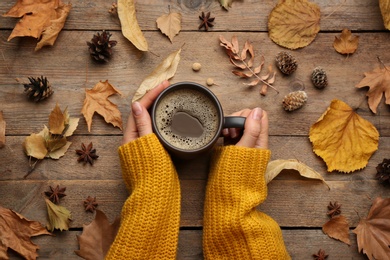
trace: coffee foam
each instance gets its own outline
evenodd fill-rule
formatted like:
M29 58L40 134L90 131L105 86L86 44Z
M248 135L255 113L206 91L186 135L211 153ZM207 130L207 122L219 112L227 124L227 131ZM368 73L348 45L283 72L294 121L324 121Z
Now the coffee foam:
M210 142L216 134L219 126L218 110L216 106L208 96L202 92L191 89L180 89L168 93L163 97L157 105L155 113L156 117L156 125L162 137L170 144L178 148L186 150L191 150L201 148ZM204 129L203 134L199 137L185 137L173 133L171 129L172 117L178 112L184 112L198 119Z

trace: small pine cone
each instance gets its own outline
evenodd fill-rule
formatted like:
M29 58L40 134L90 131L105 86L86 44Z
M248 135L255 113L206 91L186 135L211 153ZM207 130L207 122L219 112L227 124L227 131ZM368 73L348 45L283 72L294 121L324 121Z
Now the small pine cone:
M327 76L325 70L320 67L316 67L313 71L311 76L312 82L315 87L319 89L322 89L326 87L328 83Z
M107 31L103 30L101 33L99 32L92 37L91 42L87 42L88 47L89 45L89 50L90 54L95 60L108 62L108 61L112 54L112 47L114 47L117 43L117 41L110 41L110 37L113 35Z
M290 54L288 52L282 51L277 54L276 59L277 66L283 74L289 75L296 71L298 65L296 59Z
M390 184L390 159L384 159L382 163L378 164L377 168L376 166L377 173L375 177L382 183L385 183Z
M294 91L296 92L292 92L285 96L282 103L283 104L283 108L287 111L292 111L302 107L307 100L307 96L306 92L302 91Z
M30 82L29 84L24 84L24 92L27 94L28 98L36 102L38 102L47 98L53 94L53 90L52 90L51 86L46 77L40 76L42 77L33 78L35 77L30 77L28 78Z

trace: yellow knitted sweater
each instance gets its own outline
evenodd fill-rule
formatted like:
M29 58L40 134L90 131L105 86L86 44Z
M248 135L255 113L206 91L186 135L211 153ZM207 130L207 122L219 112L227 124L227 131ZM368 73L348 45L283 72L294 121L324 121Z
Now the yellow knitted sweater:
M204 216L203 245L205 259L224 259L231 260L264 259L290 259L284 245L281 231L277 223L267 215L256 210L256 206L266 199L267 189L264 178L264 174L270 154L269 150L229 146L216 149L207 187ZM119 147L123 178L131 194L123 206L120 229L105 259L176 259L180 214L180 188L177 174L170 158L154 134L151 134Z

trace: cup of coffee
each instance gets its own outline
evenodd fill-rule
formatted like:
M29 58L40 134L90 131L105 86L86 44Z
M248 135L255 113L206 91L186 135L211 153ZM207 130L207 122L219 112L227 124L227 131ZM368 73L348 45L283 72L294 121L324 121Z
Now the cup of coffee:
M178 157L188 159L211 150L214 146L221 134L223 128L243 128L245 123L245 117L224 116L221 104L215 95L207 88L202 85L192 82L179 82L170 86L160 93L153 104L151 110L151 114L153 130L164 147L172 154Z

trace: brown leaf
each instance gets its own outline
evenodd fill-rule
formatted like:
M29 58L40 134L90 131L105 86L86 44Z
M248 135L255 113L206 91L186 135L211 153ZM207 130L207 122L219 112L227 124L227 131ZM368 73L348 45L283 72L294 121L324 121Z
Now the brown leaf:
M322 226L322 231L330 237L341 241L349 245L350 245L349 232L349 226L348 221L343 215L339 215L332 218Z
M368 98L368 103L370 108L373 113L377 113L377 108L383 96L383 92L385 95L385 103L390 105L390 67L384 65L384 68L377 67L372 71L364 73L365 77L355 86L358 88L369 86L369 90L366 95Z
M164 34L169 38L172 43L174 37L180 32L181 28L181 14L172 12L171 13L163 15L156 19L157 26L161 31Z
M374 201L366 219L361 219L357 227L352 231L357 235L358 251L366 254L369 259L390 259L390 198L382 199L381 197L377 197Z
M51 134L55 134L59 135L62 134L62 133L65 128L65 117L63 113L59 107L57 103L55 107L52 111L49 116L49 129Z
M336 51L342 54L351 54L355 52L358 47L359 40L359 36L352 36L352 35L351 31L347 29L343 29L340 38L336 36L333 45Z
M5 145L5 135L6 123L3 117L3 111L0 111L0 148L4 147Z
M101 81L95 85L92 89L85 89L86 96L81 112L84 116L88 126L88 131L91 132L92 119L95 112L99 114L104 117L105 121L112 124L113 126L118 127L122 130L122 123L121 114L116 105L109 101L108 97L115 94L119 94L122 95L122 93L113 86L107 80L104 82Z
M79 244L80 250L74 251L77 255L85 259L98 260L104 258L114 240L119 228L120 223L120 219L118 217L111 225L109 222L105 214L101 210L96 210L95 219L91 223L87 225L83 225L83 233L77 237Z
M26 259L35 259L39 256L36 251L40 248L38 246L31 242L30 238L34 236L45 235L51 235L42 224L36 221L31 221L25 218L21 215L9 209L4 208L0 206L0 259L8 259L7 253L8 247L15 251Z

